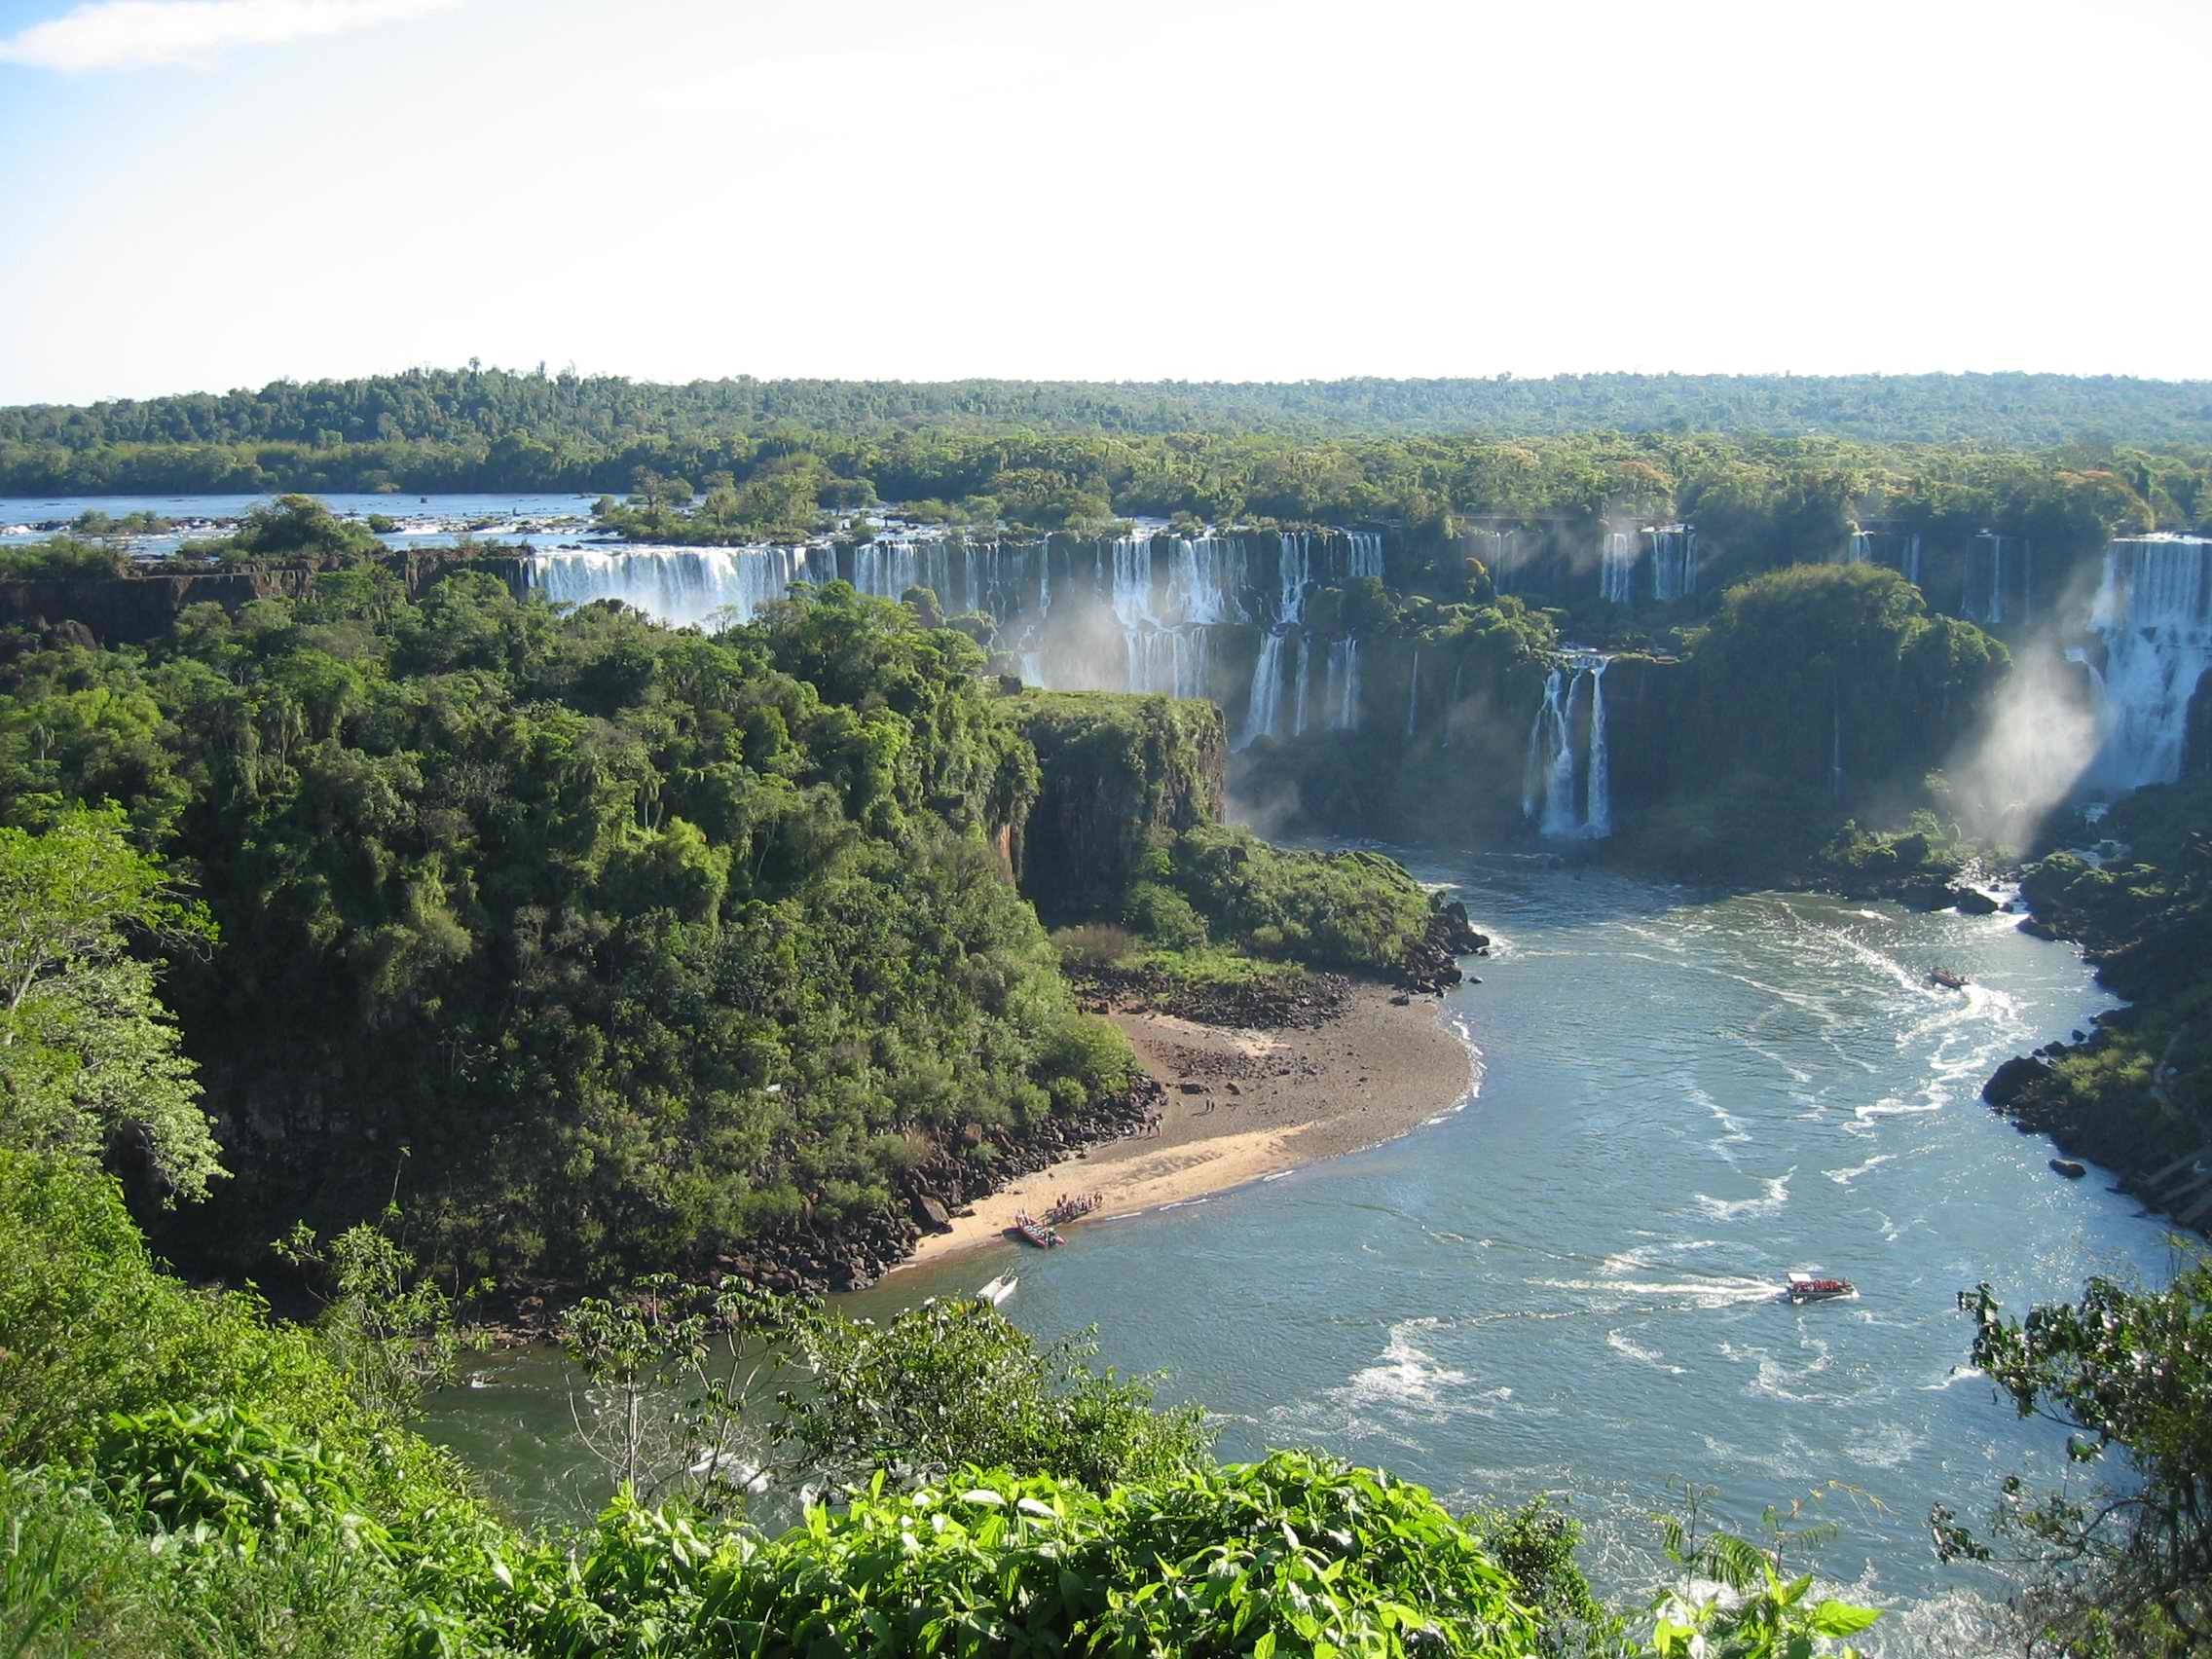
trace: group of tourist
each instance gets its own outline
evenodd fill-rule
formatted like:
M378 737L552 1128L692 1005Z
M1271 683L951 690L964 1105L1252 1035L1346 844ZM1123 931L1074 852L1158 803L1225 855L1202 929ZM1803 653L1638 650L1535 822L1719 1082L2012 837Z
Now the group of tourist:
M1059 1195L1047 1210L1045 1218L1049 1225L1061 1225L1075 1221L1095 1211L1103 1205L1104 1196L1100 1191L1085 1195Z

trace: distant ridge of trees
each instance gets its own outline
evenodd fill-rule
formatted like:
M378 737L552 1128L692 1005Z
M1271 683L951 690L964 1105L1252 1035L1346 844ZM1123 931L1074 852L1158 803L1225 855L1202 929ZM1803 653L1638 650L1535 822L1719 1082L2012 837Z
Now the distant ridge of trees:
M2021 373L1820 376L1767 375L1592 374L1533 379L1361 379L1274 383L960 380L944 382L722 379L679 385L470 366L342 380L274 382L260 388L71 405L35 404L0 409L0 463L11 450L84 452L132 445L497 444L500 439L617 447L647 433L667 440L770 430L781 424L846 433L912 425L1151 434L1184 431L1319 436L1473 432L1536 436L1601 431L1838 437L1888 443L1962 443L2039 448L2088 438L2134 444L2212 443L2212 383Z

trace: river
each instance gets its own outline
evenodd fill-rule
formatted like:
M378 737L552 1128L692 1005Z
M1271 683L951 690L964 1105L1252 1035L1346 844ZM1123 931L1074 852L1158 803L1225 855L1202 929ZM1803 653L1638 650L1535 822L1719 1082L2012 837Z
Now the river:
M1608 1592L1640 1589L1656 1571L1649 1517L1686 1478L1719 1489L1716 1512L1743 1527L1797 1498L1841 1531L1816 1554L1823 1574L1905 1613L1886 1622L1880 1652L1967 1651L1976 1595L2003 1590L1988 1570L1939 1567L1921 1525L1932 1500L1982 1517L2009 1469L2048 1476L2063 1465L2061 1435L2016 1419L1963 1363L1972 1331L1953 1294L1986 1277L2009 1307L2073 1296L2092 1272L2157 1280L2169 1266L2160 1227L2093 1172L2070 1183L2047 1170L2048 1144L2017 1133L1976 1098L1991 1068L2111 1007L2072 949L2020 935L2010 914L1976 918L1771 893L1715 898L1610 872L1551 868L1543 859L1387 847L1424 880L1455 887L1497 949L1447 1007L1475 1036L1479 1088L1465 1107L1396 1142L1181 1208L1079 1230L1071 1247L1044 1256L1009 1245L891 1278L847 1303L867 1314L1019 1272L1008 1315L1041 1338L1097 1324L1106 1363L1172 1374L1166 1392L1219 1413L1225 1456L1306 1443L1392 1468L1463 1506L1554 1493L1588 1531L1585 1566ZM532 1513L571 1504L557 1366L535 1358L505 1362L488 1387L446 1397L440 1429ZM1789 1269L1848 1274L1861 1299L1791 1309L1774 1288ZM1970 976L1964 994L1927 982L1936 964Z

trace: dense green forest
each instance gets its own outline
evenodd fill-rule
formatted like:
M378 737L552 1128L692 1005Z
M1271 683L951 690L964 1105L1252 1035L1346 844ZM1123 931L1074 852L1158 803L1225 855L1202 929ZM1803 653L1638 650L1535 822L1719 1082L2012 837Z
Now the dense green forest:
M1193 514L1209 520L1383 521L1446 531L1457 516L1693 515L1710 535L1740 541L1752 520L1783 540L1831 537L1848 520L1896 518L1936 534L1991 527L2048 539L2200 522L2212 474L2203 388L2188 392L2197 423L2120 419L1902 424L1730 418L1728 382L1679 382L1713 390L1694 417L1628 418L1656 407L1626 382L1608 418L1223 422L1206 402L1162 405L1160 420L1109 421L1080 388L1033 388L1031 401L923 404L904 420L901 389L836 383L784 397L743 383L679 388L485 372L426 373L368 382L273 387L256 395L0 412L0 495L507 490L635 492L625 529L666 537L685 500L704 498L684 535L709 540L810 534L818 513L896 500L959 523L1100 526L1120 514ZM1847 383L1779 381L1746 386L1822 387L1848 403ZM2051 382L2081 394L2128 383Z
M1076 1013L1035 912L1010 880L1059 716L1003 692L967 636L835 582L714 638L667 629L614 605L564 614L462 568L412 602L382 563L322 571L306 600L192 606L151 649L98 650L58 640L0 665L0 813L19 832L79 826L88 807L118 802L136 845L171 858L219 927L219 945L178 958L167 989L208 1086L230 1172L219 1228L184 1216L180 1240L220 1258L293 1219L350 1223L401 1186L439 1259L467 1273L596 1280L628 1267L694 1263L760 1237L831 1237L903 1219L913 1167L951 1156L985 1182L993 1161L1079 1123L1130 1083L1128 1050L1108 1025ZM1420 895L1396 867L1354 864L1309 893L1287 878L1254 881L1277 855L1235 834L1235 858L1185 870L1183 887L1235 938L1274 955L1383 973L1420 934ZM1059 784L1144 842L1142 787L1099 755L1059 759ZM1175 829L1209 824L1218 808L1219 714L1203 713L1215 780ZM1039 831L1025 862L1045 888L1077 852ZM1103 698L1122 732L1165 719L1166 700ZM1119 920L1141 848L1084 914ZM1154 763L1185 793L1203 768L1190 753ZM180 1183L141 1156L149 1198Z
M621 379L470 367L338 381L277 382L254 390L0 410L0 443L83 451L113 445L496 441L514 433L615 448L646 431L684 438L791 424L852 432L921 424L1114 433L1267 432L1297 435L1485 431L1538 436L1599 430L1836 436L1887 442L1968 442L2032 447L2094 436L2144 443L2212 442L2212 384L2012 373L1834 377L1604 374L1530 379L1353 380L1267 383L896 382L736 379L663 386Z

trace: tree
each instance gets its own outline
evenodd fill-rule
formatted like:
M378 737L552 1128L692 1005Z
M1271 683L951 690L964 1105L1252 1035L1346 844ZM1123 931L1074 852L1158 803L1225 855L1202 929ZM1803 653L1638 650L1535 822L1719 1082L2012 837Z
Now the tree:
M461 1348L482 1344L457 1327L453 1303L435 1283L416 1275L417 1260L396 1236L402 1211L392 1202L376 1224L360 1223L322 1242L305 1221L273 1245L275 1252L291 1266L319 1275L329 1292L317 1291L325 1306L316 1323L333 1359L366 1407L385 1415L403 1418L418 1411L424 1388L452 1383Z
M884 1325L849 1319L820 1305L771 1304L762 1308L761 1332L794 1356L808 1373L805 1388L781 1392L767 1441L793 1454L793 1469L837 1486L861 1487L880 1470L903 1484L925 1484L968 1463L1038 1471L1102 1491L1118 1483L1155 1479L1208 1466L1210 1435L1197 1407L1155 1409L1152 1383L1089 1371L1087 1361L1097 1351L1088 1332L1041 1346L990 1308L963 1299L936 1299L902 1312Z
M586 1389L570 1389L570 1406L578 1436L617 1486L649 1502L676 1490L687 1490L694 1503L710 1511L732 1511L764 1484L760 1469L740 1455L745 1409L762 1370L781 1364L783 1355L753 1341L753 1315L765 1305L733 1288L720 1291L682 1285L672 1273L640 1276L617 1298L585 1298L563 1313L559 1333L564 1354L585 1374Z
M0 1132L18 1146L92 1161L120 1142L136 1141L167 1195L199 1199L224 1171L200 1097L194 1066L179 1051L177 1030L156 996L154 969L129 954L129 933L177 948L212 942L215 928L201 905L183 901L160 858L132 848L120 808L65 808L45 833L0 828Z
M2199 1255L2160 1292L2132 1291L2107 1278L2091 1279L2078 1303L2037 1307L2019 1321L2006 1317L1986 1282L1959 1296L1960 1307L1976 1320L1972 1361L2023 1417L2039 1417L2067 1428L2069 1460L2087 1467L2118 1447L2133 1478L2087 1492L2032 1493L2017 1474L2006 1477L1993 1535L2021 1544L2040 1574L2027 1603L2038 1643L2072 1653L2181 1655L2212 1652L2212 1259ZM1989 1560L1993 1551L1938 1504L1929 1519L1941 1558Z

